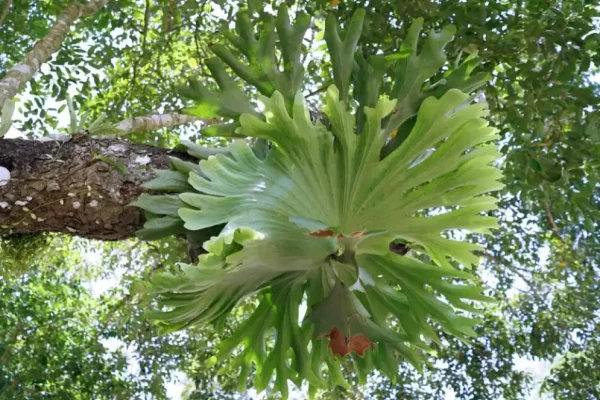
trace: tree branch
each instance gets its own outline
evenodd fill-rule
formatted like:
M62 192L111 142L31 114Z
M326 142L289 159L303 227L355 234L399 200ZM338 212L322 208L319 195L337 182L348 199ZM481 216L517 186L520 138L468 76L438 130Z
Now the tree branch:
M501 257L495 256L487 252L483 251L476 251L475 254L486 259L491 262L495 264L500 265L505 267L520 278L532 289L532 294L537 297L535 290L536 286L534 277L524 275L527 273L531 274L531 271L527 271L517 266L512 262Z
M12 0L6 0L6 1L2 10L0 13L0 26L2 25L5 19L9 12L10 8L12 4Z
M170 155L195 163L212 155L230 152L228 148L208 148L188 143L188 154L119 140L113 137L100 139L83 134L78 135L61 142L45 137L40 140L6 139L0 140L0 167L9 172L9 179L0 181L0 234L55 232L74 234L84 237L105 240L118 240L130 237L143 226L144 216L140 209L126 206L146 190L141 185L154 177L154 171L168 168ZM145 132L203 120L197 117L174 113L167 113L125 119L115 125L124 135L135 132ZM102 156L125 166L128 171L124 174L95 156Z
M124 132L120 134L126 134L144 132L153 131L174 126L191 123L204 120L197 117L176 113L168 113L166 114L153 114L155 115L136 117L123 120L116 125L116 128Z
M150 12L150 0L146 0L145 4L144 19L142 35L142 57L145 57L146 51L146 47L148 30L150 18L151 17Z
M562 241L562 237L559 229L555 222L553 215L550 208L550 204L547 198L544 201L544 207L548 220L550 223L552 227L553 232L558 239Z
M130 237L143 226L144 216L141 209L126 206L146 191L142 185L154 177L156 170L168 169L170 155L192 162L198 162L189 155L155 147L118 140L97 139L84 135L62 143L55 141L35 141L19 139L0 139L0 165L10 172L9 180L0 185L0 234L57 232L104 240L120 240ZM95 155L100 155L126 167L126 173L121 172L108 163L98 159Z
M332 82L331 80L327 80L323 85L304 96L307 98L322 92L326 90L331 86Z
M65 8L61 14L57 18L56 22L45 37L37 42L33 48L25 57L21 62L9 69L0 81L0 109L5 101L14 97L25 85L39 69L41 65L45 62L58 50L68 34L70 28L77 19L86 17L94 14L102 7L107 4L109 0L91 0L86 4L74 3Z

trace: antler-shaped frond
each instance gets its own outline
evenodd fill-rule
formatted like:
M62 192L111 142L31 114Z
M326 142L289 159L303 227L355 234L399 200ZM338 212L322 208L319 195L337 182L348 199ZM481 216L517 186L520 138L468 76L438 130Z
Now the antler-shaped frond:
M313 121L300 91L303 71L300 61L303 35L310 23L306 16L297 14L294 26L290 24L285 6L281 6L276 20L267 17L257 35L246 12L239 13L235 31L223 34L246 61L239 61L232 50L220 45L212 48L218 58L207 62L221 92L213 93L194 80L182 91L196 103L185 111L201 117L220 116L234 121L228 128L218 127L215 133L260 139L271 144L267 156L257 156L244 139L233 142L227 154L204 155L189 144L191 153L202 155L199 166L173 160L172 170L163 172L147 186L181 194L141 197L135 204L154 215L144 230L145 237L154 237L161 232L215 235L204 243L205 253L196 265L181 265L179 272L155 274L150 282L159 305L152 315L168 332L198 323L222 322L239 301L256 294L260 301L256 309L220 347L219 357L234 357L234 366L240 368L240 386L253 372L256 389L262 390L272 382L286 396L288 379L299 385L306 379L313 388L345 384L338 357L351 353L361 380L375 367L394 379L401 358L420 366L420 353L431 341L438 342L437 327L467 342L474 335L476 302L488 301L481 287L467 282L471 265L477 264L476 245L448 238L446 232L459 229L485 234L497 225L494 218L480 214L495 209L495 199L484 194L501 188L501 172L492 165L498 157L495 130L487 126L485 104L471 104L469 91L481 85L486 76L470 75L477 60L469 58L434 85L425 85L447 61L443 49L454 33L453 27L428 34L419 53L417 47L422 21L416 20L398 54L368 56L357 51L365 12L358 11L342 34L334 17L328 16L325 35L330 51L334 82L323 99L329 126ZM257 112L250 97L226 73L223 63L261 94L264 111ZM390 250L390 245L402 240L412 250L403 256ZM384 76L392 74L391 93L381 93ZM300 307L305 300L308 314L300 321ZM284 62L281 70L276 64L276 48ZM348 99L351 90L357 106Z

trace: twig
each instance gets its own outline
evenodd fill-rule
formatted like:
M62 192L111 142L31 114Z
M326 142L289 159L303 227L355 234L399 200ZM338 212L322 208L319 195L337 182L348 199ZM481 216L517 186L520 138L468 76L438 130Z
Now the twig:
M508 269L513 273L522 279L532 290L536 287L532 282L530 277L525 276L525 271L518 267L513 265L514 264L505 259L490 254L486 252L481 251L477 251L475 254L491 261L496 264L504 266Z
M322 86L306 95L305 98L307 98L324 91L332 84L332 82L331 80L327 80Z
M130 94L135 87L137 82L138 72L139 67L141 62L145 59L146 54L147 38L148 29L150 17L150 0L146 0L145 5L144 19L143 26L141 33L141 53L140 55L133 64L133 72L132 77L123 96L121 98L117 110L121 109Z
M554 233L556 237L562 241L562 237L559 229L555 222L553 215L550 209L550 204L547 198L544 201L544 208L548 219L552 227Z
M142 56L144 56L146 52L146 45L148 29L150 17L150 0L146 0L145 5L144 22L142 36Z
M314 40L315 36L315 32L314 29L311 28L310 30L311 34L309 38L307 46L307 50L304 54L302 58L301 62L304 66L304 64L306 61L308 56L311 52L311 50Z

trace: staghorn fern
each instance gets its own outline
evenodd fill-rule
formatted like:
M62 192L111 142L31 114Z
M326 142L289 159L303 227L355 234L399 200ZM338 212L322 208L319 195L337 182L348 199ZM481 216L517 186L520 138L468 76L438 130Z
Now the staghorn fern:
M422 20L415 21L397 54L366 58L356 50L365 12L357 11L341 40L336 18L328 16L325 35L331 57L334 82L324 97L328 126L312 121L300 90L303 71L300 59L302 37L308 26L308 17L298 14L295 26L291 25L284 5L275 20L265 19L256 36L245 12L238 14L237 35L227 31L224 36L246 57L246 65L223 45L213 49L218 58L207 62L222 92L212 93L194 79L180 91L196 103L184 111L200 117L220 116L234 121L206 133L254 138L271 144L264 157L242 140L233 141L229 153L208 156L189 143L189 152L203 159L198 165L173 159L171 171L162 171L147 187L179 194L159 196L142 195L134 204L152 215L139 236L148 240L172 234L184 234L203 245L205 251L196 265L183 265L171 272L154 273L148 285L160 307L150 313L165 333L208 322L223 324L230 311L242 300L256 294L259 305L228 339L218 345L219 358L234 357L232 365L239 368L241 389L252 372L257 391L271 385L287 397L288 379L298 385L307 380L312 390L347 384L341 372L341 356L351 355L361 383L374 367L393 379L403 358L419 368L421 351L431 351L430 342L440 343L437 328L468 342L477 320L469 316L478 312L473 301L488 301L481 288L468 282L471 265L477 265L476 245L447 238L443 233L457 228L485 234L497 225L494 218L479 214L496 208L495 199L484 194L502 188L500 171L491 165L498 157L494 129L487 126L485 105L471 103L469 92L484 84L487 76L470 75L478 60L470 58L434 85L425 85L447 61L443 49L455 31L450 27L428 34L420 52L416 51ZM222 62L262 94L263 112L257 112L250 99L225 72ZM380 93L384 77L390 70L393 83L390 93ZM411 252L401 255L391 250L400 242L409 244ZM284 61L280 70L275 57L277 45ZM309 310L301 321L299 314L304 300Z

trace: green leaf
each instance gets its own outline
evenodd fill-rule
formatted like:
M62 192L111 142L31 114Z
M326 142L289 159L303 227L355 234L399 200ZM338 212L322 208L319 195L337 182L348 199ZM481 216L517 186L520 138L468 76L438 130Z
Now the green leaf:
M146 222L143 229L137 231L136 235L140 240L151 241L183 233L184 231L183 224L179 218L166 216L166 217L152 219Z
M138 280L134 281L130 287L130 293L135 294L143 294L147 292L149 287L148 283L144 281L143 281Z
M354 64L353 60L357 45L362 32L363 23L366 13L364 9L358 9L353 15L346 32L344 40L340 38L339 28L336 17L333 13L329 14L326 21L325 38L331 58L335 85L339 90L339 101L346 101L348 95L350 84L350 78Z
M370 64L363 58L362 54L358 53L356 55L355 70L353 75L354 79L354 98L359 102L357 127L359 131L363 129L364 123L364 107L374 107L379 99L381 87L383 83L383 77L390 64L389 59L383 56L375 56L371 58Z
M405 121L416 113L424 96L421 93L423 84L430 78L445 64L447 59L444 50L445 45L452 39L456 30L453 26L446 26L440 32L430 31L419 53L418 41L423 23L423 18L416 18L408 30L407 36L400 48L401 53L412 50L411 56L402 58L396 63L394 83L390 93L391 99L398 99L396 107L397 111L389 120L385 128L388 135L397 130ZM395 148L401 143L390 144Z
M332 268L340 282L344 284L345 287L349 287L353 285L358 279L359 274L359 270L358 266L342 263L335 260L332 260L331 263Z
M180 143L187 148L187 152L192 156L200 160L204 160L212 156L220 154L227 154L231 151L227 148L221 148L215 147L211 148L199 146L192 142L183 139Z
M192 189L187 180L187 174L176 171L162 170L155 171L157 177L143 184L143 187L150 190L174 192L185 192Z
M481 72L472 76L471 75L477 66L481 63L481 59L475 54L471 54L457 67L445 73L443 84L436 84L428 89L433 91L433 95L439 98L450 89L458 89L466 93L470 93L485 85L491 78L490 74Z
M211 45L210 50L217 56L205 62L220 89L220 93L211 92L197 80L190 79L188 85L179 88L179 93L184 97L194 99L195 105L183 109L184 113L204 118L224 117L235 121L202 129L203 135L210 136L240 137L236 131L239 125L237 120L243 113L253 113L258 114L249 98L233 79L226 72L228 66L234 74L255 88L263 95L271 96L276 90L283 94L290 106L296 94L300 89L304 76L304 68L301 61L302 40L310 24L310 17L302 13L296 13L295 24L290 23L288 8L285 4L280 4L276 20L266 15L257 40L253 25L246 10L242 10L237 14L236 25L236 34L230 31L225 23L222 31L227 41L246 57L248 64L239 60L227 45L217 44ZM277 65L275 47L281 51L282 65Z
M199 175L203 175L198 164L180 160L179 158L173 157L169 157L171 169L182 173L188 175L191 171Z
M244 137L237 133L237 129L239 128L239 123L235 122L233 123L219 124L206 127L201 129L202 135L208 137L227 137L240 138Z
M225 66L221 61L215 58L210 58L206 63L213 76L216 80L222 92L218 94L211 92L196 79L190 78L187 87L180 88L180 93L186 97L190 97L196 101L196 105L192 107L183 108L183 113L192 115L202 118L212 118L221 116L232 118L238 117L244 113L250 113L254 112L254 108L247 96L227 74Z
M530 159L529 164L529 166L533 169L538 172L541 172L542 170L540 163L538 161L534 159Z
M164 215L177 217L179 208L181 208L186 205L177 196L173 195L153 196L147 194L143 194L127 206L136 206L157 215Z

